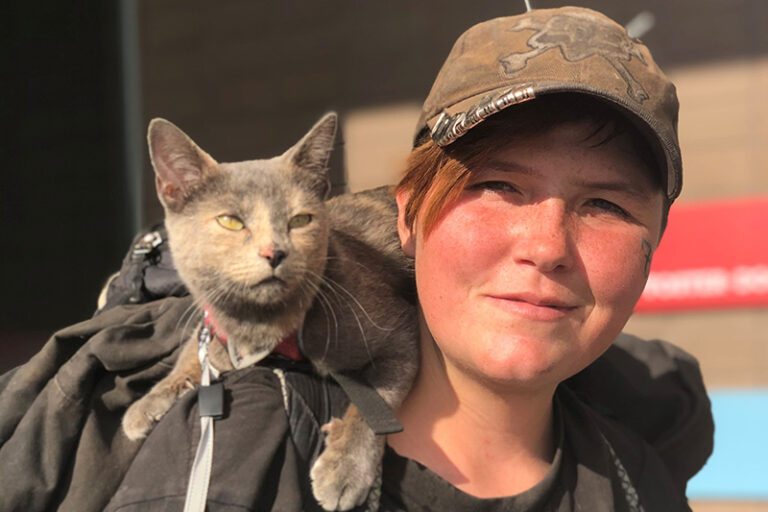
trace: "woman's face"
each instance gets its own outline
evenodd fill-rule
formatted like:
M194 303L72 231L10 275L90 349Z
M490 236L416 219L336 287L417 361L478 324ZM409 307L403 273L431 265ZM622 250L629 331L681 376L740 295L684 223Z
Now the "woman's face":
M530 387L553 386L587 366L607 348L625 324L644 287L652 255L660 236L663 201L661 189L653 185L646 169L631 152L629 143L620 136L597 148L584 141L593 130L589 125L571 124L554 127L544 134L516 140L497 152L478 168L472 169L470 181L457 200L447 206L430 234L420 232L418 216L412 231L401 222L406 195L399 194L401 240L405 251L415 258L416 281L423 320L422 339L435 342L447 367L475 378Z

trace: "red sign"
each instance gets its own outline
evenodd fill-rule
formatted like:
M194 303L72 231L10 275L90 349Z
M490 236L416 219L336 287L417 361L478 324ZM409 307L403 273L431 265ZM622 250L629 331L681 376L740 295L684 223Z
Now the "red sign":
M654 257L647 285L635 309L639 312L710 308L768 306L768 197L673 205L668 226L661 243Z

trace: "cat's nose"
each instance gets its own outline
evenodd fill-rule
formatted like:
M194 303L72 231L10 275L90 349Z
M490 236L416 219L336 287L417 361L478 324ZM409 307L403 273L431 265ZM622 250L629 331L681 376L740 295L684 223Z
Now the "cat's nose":
M288 254L284 251L280 250L276 250L271 253L271 255L266 255L265 257L268 261L270 265L273 269L277 267L285 258Z
M259 252L260 255L268 261L272 269L277 268L283 260L287 257L287 253L284 251L279 249L275 249L274 244L270 244L262 248Z

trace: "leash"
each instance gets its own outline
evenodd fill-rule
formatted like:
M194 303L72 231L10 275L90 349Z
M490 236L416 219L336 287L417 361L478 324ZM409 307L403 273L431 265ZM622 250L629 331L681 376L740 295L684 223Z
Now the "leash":
M201 434L190 476L185 501L184 512L204 512L208 493L213 456L214 432L214 420L223 416L224 397L223 386L220 382L211 383L211 377L218 378L218 373L211 366L209 360L209 347L213 336L211 326L206 322L201 329L198 338L198 356L202 371L201 383L198 392L198 405L201 422Z
M265 354L260 353L245 360L238 356L233 356L232 344L227 342L226 334L221 329L217 329L214 318L207 307L204 310L204 322L198 336L198 356L202 372L200 385L198 389L198 408L201 420L201 432L189 479L183 512L205 512L207 498L212 468L214 437L214 420L224 416L224 391L222 382L210 382L219 377L219 372L211 366L209 358L210 344L215 336L227 349L236 368L252 364L263 358ZM282 341L274 351L295 360L303 359L296 343L296 335L294 334Z

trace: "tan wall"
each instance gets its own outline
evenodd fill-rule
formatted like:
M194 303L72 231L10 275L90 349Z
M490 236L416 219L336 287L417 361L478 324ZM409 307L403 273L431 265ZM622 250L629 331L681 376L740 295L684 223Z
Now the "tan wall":
M768 58L740 60L679 69L670 73L670 77L676 84L681 104L679 132L684 166L684 186L680 201L718 197L728 197L768 193L768 93Z
M412 138L419 115L420 105L413 103L405 103L382 107L358 110L351 112L342 119L345 138L345 154L348 184L350 191L357 191L381 185L396 183L401 173L412 143Z

